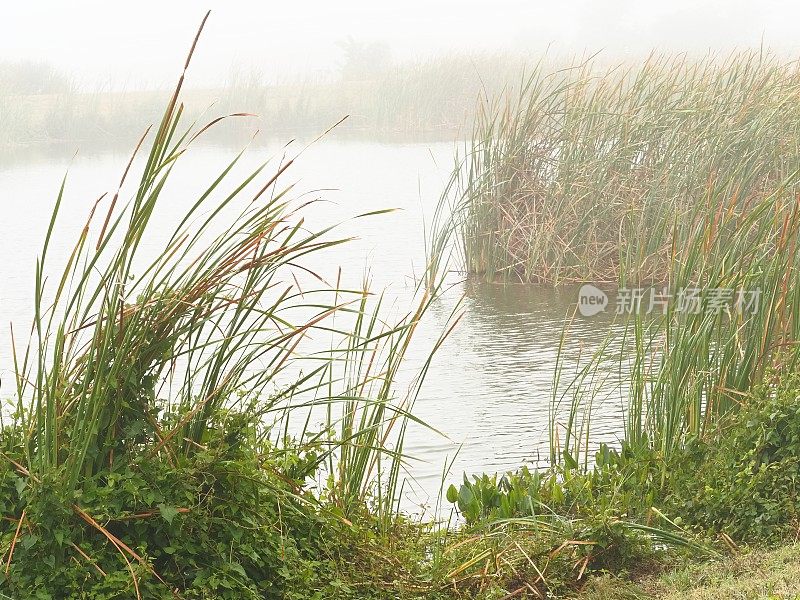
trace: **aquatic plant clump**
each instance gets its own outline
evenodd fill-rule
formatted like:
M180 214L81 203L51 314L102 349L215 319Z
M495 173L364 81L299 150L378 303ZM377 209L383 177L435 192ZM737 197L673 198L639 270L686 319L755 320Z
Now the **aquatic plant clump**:
M601 68L592 60L557 70L540 63L519 87L481 105L472 139L444 197L453 205L466 271L489 280L556 283L575 281L664 282L674 262L679 261L697 221L716 213L721 201L729 211L740 211L774 193L785 182L796 191L792 176L800 160L800 73L796 62L784 63L764 53L746 53L694 62L684 57L653 57L640 67Z
M418 385L395 392L397 375L414 332L434 295L423 290L408 312L390 320L366 289L341 289L307 267L308 257L348 240L332 237L332 228L311 231L303 224L307 202L296 205L279 181L294 160L284 160L270 171L269 161L240 177L233 175L243 152L224 165L178 217L158 254L149 259L144 240L155 231L161 204L175 199L170 176L197 139L225 116L200 127L183 125L180 92L194 47L158 128L146 132L124 172L117 192L96 200L60 271L50 268L67 181L62 182L36 269L34 314L27 345L15 329L13 354L16 372L14 410L0 429L0 547L3 555L0 588L16 597L147 598L326 598L347 593L347 578L374 585L353 567L355 546L373 540L386 541L403 522L398 509L404 433ZM326 416L319 430L310 430L310 410L319 409Z
M673 301L659 315L624 314L625 330L608 332L627 349L620 355L602 344L569 381L561 359L555 374L550 426L551 463L576 463L587 469L595 446L590 430L598 392L590 383L612 370L627 374L617 393L625 410L617 428L624 443L670 457L692 437L712 435L720 418L746 403L755 388L791 373L798 361L800 272L796 250L800 224L800 102L800 74L797 63L783 63L763 53L738 53L725 60L691 61L682 57L653 57L640 68L599 71L591 61L562 70L546 70L541 64L515 94L510 92L484 108L464 160L458 163L440 209L441 235L434 240L433 256L445 255L446 242L455 233L466 270L474 276L492 280L557 284L574 281L618 284L621 290L650 286L672 296L689 289L697 290L700 310L686 311ZM758 296L757 305L745 312L712 305L715 291ZM573 333L567 322L564 335Z

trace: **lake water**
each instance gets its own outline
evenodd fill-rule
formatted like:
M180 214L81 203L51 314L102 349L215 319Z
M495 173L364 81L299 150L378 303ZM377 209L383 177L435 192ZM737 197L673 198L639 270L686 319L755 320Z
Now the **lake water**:
M437 301L421 326L406 372L417 369L449 320L453 308L462 300L463 318L436 355L415 406L415 414L444 435L414 425L407 435L406 450L410 456L407 507L435 503L444 465L455 458L447 480L458 481L462 472L505 471L527 464L541 464L548 456L548 409L553 396L554 368L565 320L575 309L577 290L464 282L458 272L448 275L448 291ZM333 281L340 266L350 282L359 283L368 269L374 290L384 289L397 310L408 306L425 263L425 222L430 220L453 165L454 145L449 143L402 144L346 141L329 138L310 147L285 176L285 182L297 182L293 195L325 199L309 209L311 226L345 220L357 214L393 207L397 212L342 224L340 235L355 235L359 239L328 252L316 268ZM17 332L24 331L32 317L34 265L63 175L69 173L51 264L59 264L67 257L73 235L84 223L91 204L105 191L114 191L128 158L125 154L75 156L52 153L47 156L0 162L0 242L3 248L0 257L0 396L11 396L12 370L8 322L15 322ZM199 147L185 157L163 199L164 221L175 215L231 160L235 152L227 148ZM605 337L610 323L604 314L590 319L575 319L565 345L568 372L580 356L587 356ZM614 442L621 409L613 393L594 410L593 439ZM242 173L268 156L280 158L282 145L272 144L250 150L242 163ZM155 255L162 246L154 242L148 251ZM601 385L616 389L612 377Z

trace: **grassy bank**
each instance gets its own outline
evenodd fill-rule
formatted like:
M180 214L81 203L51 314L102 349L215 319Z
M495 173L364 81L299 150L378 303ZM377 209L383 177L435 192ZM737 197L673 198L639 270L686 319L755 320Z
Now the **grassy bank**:
M658 577L650 577L634 583L610 577L598 578L577 597L584 600L680 600L710 600L720 598L732 600L791 600L800 596L800 589L798 567L800 563L800 547L790 544L782 548L770 551L756 550L731 559L712 561L704 564L688 566L669 571Z

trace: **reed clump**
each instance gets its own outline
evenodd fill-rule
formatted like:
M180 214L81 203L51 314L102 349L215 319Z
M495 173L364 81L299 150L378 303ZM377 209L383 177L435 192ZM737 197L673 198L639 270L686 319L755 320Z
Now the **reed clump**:
M158 126L145 133L122 175L118 190L97 200L59 268L52 267L67 179L62 182L36 268L33 320L27 341L14 329L15 391L11 409L3 411L0 432L0 590L21 598L278 598L383 597L383 587L417 581L403 563L388 561L390 550L422 532L399 514L404 434L418 386L396 391L397 375L416 328L433 296L420 289L419 302L392 321L367 289L345 289L306 267L308 258L344 241L327 229L313 231L303 225L307 203L296 204L282 178L294 160L262 164L247 174L233 176L243 152L221 167L169 228L158 208L175 198L170 176L197 140L225 116L201 126L185 125L181 94L185 69ZM146 241L154 232L166 235L160 252L150 256ZM311 410L323 415L322 426L311 430Z
M784 63L762 53L739 53L727 59L692 62L682 58L654 57L640 68L597 71L592 62L554 71L540 65L518 90L484 104L474 139L456 168L440 209L442 237L435 239L434 256L443 255L454 232L468 273L491 280L556 284L575 281L617 282L621 291L642 293L639 300L620 312L604 343L583 353L570 379L561 342L550 416L550 466L542 471L467 478L447 494L470 525L496 531L513 523L544 529L541 521L578 528L569 538L580 547L571 557L573 571L549 582L580 581L593 570L624 571L637 564L675 560L683 552L713 554L737 551L740 544L772 544L791 539L800 510L797 485L797 365L800 358L800 272L797 249L800 224L798 193L798 64ZM594 435L601 412L614 409L619 442L600 445ZM579 335L587 323L566 319L564 336ZM610 384L609 373L620 373L621 384ZM515 552L513 542L505 542L506 557ZM548 581L541 572L527 583ZM656 294L663 304L647 305Z
M717 211L704 200L723 197L739 208L769 196L796 168L800 135L800 75L797 62L783 62L765 53L746 52L694 62L682 56L654 56L640 66L599 67L592 59L562 69L539 63L520 85L480 105L472 139L456 169L446 196L454 205L466 271L491 280L554 283L590 281L666 282L672 262L681 258L688 234L686 224Z

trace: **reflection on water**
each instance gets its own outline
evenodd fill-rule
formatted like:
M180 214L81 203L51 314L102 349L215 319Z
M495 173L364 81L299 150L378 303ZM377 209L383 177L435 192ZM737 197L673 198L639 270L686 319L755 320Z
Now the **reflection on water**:
M532 286L467 283L453 279L447 292L434 306L420 329L398 389L408 385L447 323L454 308L461 302L463 318L436 355L415 406L415 414L444 435L413 425L407 435L406 450L412 457L408 470L417 482L407 504L435 501L445 462L455 457L449 480L460 478L461 473L513 469L526 462L539 464L548 457L548 414L560 341L565 323L573 317L578 289ZM425 261L424 220L431 217L452 165L453 144L394 144L326 140L305 152L286 182L298 181L297 196L305 192L330 201L313 205L309 227L347 220L354 215L389 207L401 209L390 215L344 223L339 234L359 238L326 254L311 267L333 281L340 265L351 285L358 285L368 267L375 287L387 289L387 302L406 311L414 293L414 279L422 273ZM55 267L69 255L71 237L84 223L89 208L103 191L113 189L128 158L117 154L92 157L49 157L43 162L21 161L0 166L0 200L3 212L0 228L3 250L0 260L0 314L4 323L15 321L20 332L31 320L35 258L45 233L52 203L65 171L70 170L59 235L50 258ZM231 158L231 150L209 147L187 155L174 174L158 222L176 217ZM565 365L562 383L571 378L572 363L591 354L605 339L612 316L602 313L589 319L575 316L564 344ZM601 438L613 441L619 422L619 402L611 393L607 402L596 405L593 426ZM5 385L0 394L9 396L11 376L10 339L7 326L0 329L0 377ZM244 160L242 172L249 170L267 155L280 156L280 143ZM155 235L146 250L154 256L163 247ZM602 385L615 390L613 376Z

